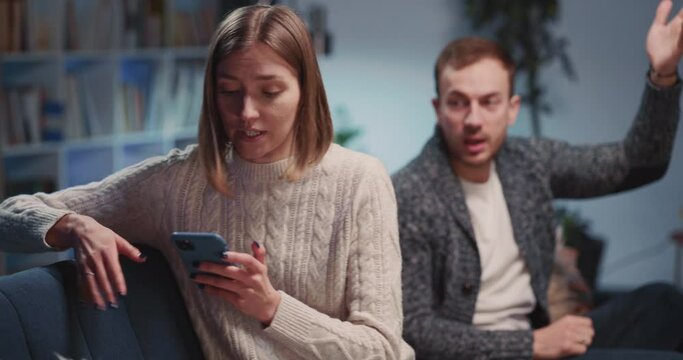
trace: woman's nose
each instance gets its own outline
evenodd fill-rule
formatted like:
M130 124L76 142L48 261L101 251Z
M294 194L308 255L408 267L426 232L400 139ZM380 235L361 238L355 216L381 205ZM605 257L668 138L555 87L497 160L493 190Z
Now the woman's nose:
M242 108L240 113L240 117L241 121L242 121L248 125L252 123L254 120L258 118L259 114L255 101L249 96L244 96L242 103Z

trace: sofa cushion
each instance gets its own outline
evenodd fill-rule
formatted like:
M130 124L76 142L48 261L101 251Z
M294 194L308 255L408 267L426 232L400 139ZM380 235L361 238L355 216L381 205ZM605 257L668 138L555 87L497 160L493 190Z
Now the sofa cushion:
M43 267L31 269L0 278L0 358L17 359L28 358L45 359L62 357L81 359L134 359L153 358L176 359L195 359L203 357L199 345L172 274L162 255L158 251L142 246L142 250L149 258L143 265L122 258L121 262L128 286L128 295L119 299L119 309L110 308L105 311L98 310L93 304L79 301L75 262L65 261Z

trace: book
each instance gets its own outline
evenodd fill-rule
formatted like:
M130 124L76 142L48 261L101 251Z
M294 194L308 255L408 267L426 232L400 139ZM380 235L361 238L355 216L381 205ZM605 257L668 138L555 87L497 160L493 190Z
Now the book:
M22 111L23 128L25 129L25 137L27 143L37 144L41 142L42 120L41 122L42 99L41 91L35 87L27 87L20 91L20 96Z
M145 7L142 19L144 26L144 35L143 37L144 41L143 46L148 47L160 47L165 45L164 36L166 24L164 20L165 16L165 6L163 0L148 0L144 2Z
M135 48L140 45L141 31L140 21L141 16L140 5L140 0L123 0L123 15L122 24L123 28L122 41L122 48L126 49Z
M10 131L10 137L9 142L12 146L26 143L26 138L23 117L24 119L21 97L19 90L13 89L8 92L9 125Z
M153 76L152 84L149 90L149 92L145 129L147 131L161 130L164 126L162 122L161 114L163 113L166 87L164 85L164 79L163 74L157 70Z
M10 143L10 117L9 119L7 96L5 92L0 88L0 154L3 148L7 147ZM0 166L0 171L2 171L3 166Z
M173 99L172 104L174 104L171 114L171 116L174 120L176 129L183 129L187 122L191 105L191 100L192 72L190 68L186 66L182 66L177 69L177 79L176 86L173 90Z
M93 70L83 70L77 74L78 81L77 83L79 98L82 102L82 107L84 110L84 119L86 123L87 132L88 136L100 136L106 134L101 123L101 117L98 110L99 108L96 103L96 89L97 85L91 80L94 75L90 72Z
M5 166L0 166L0 199L4 199L5 197L5 186L6 182L5 178ZM4 159L4 152L4 147L0 146L0 159ZM4 268L3 266L0 266L0 270Z
M121 86L123 90L123 109L122 113L126 114L126 131L158 130L158 111L149 107L156 105L151 103L151 99L155 92L154 87L161 86L160 80L157 70L158 64L154 61L146 60L132 59L123 61L121 68ZM154 115L157 118L149 118Z
M191 98L191 104L188 116L184 125L184 128L190 128L197 127L203 101L204 72L204 67L202 63L201 65L193 67L192 76L192 86L189 95Z
M25 43L24 43L26 27L25 22L26 22L25 9L25 0L11 0L10 5L10 33L9 52L17 52L25 50Z
M65 5L64 0L25 0L26 30L27 51L52 51L60 49L62 45L62 39L61 22L64 17Z
M0 275L4 275L7 274L6 268L6 264L5 257L6 257L5 253L1 252L0 253Z
M172 14L173 20L173 32L171 37L173 46L181 47L186 46L196 46L207 45L214 30L218 15L218 3L214 0L195 1L189 0L177 0Z
M10 17L12 5L10 0L0 0L0 52L4 53L10 51L11 33L11 21Z
M65 119L63 133L67 139L77 139L83 137L85 134L85 126L82 114L80 98L76 79L74 74L68 74L65 79L66 85Z

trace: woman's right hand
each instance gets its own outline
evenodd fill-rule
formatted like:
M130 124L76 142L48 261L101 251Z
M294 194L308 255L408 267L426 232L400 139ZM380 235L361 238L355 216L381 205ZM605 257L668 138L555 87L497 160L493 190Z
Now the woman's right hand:
M126 295L127 290L125 281L118 258L119 254L123 255L137 262L144 262L146 259L141 252L127 241L110 229L100 224L91 217L77 214L68 214L60 219L46 234L46 244L59 249L74 248L81 281L81 289L87 298L93 301L99 309L106 310L106 301L112 306L117 307L117 294Z

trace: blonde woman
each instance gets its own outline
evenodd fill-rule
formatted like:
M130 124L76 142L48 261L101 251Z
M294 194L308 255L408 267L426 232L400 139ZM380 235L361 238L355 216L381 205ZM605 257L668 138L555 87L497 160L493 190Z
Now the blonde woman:
M385 359L412 358L412 350L402 341L401 264L393 188L385 170L378 160L334 145L331 118L315 54L304 24L291 10L280 6L254 6L236 9L219 26L210 45L199 130L199 145L150 159L112 175L102 181L53 193L9 198L0 207L0 234L2 250L44 251L74 247L87 293L100 309L117 302L117 294L126 294L126 287L117 256L145 261L133 243L146 243L160 249L171 263L205 356L212 359ZM190 279L169 239L173 231L214 231L226 238L232 250L224 256L231 266L202 263L198 267L204 274Z

